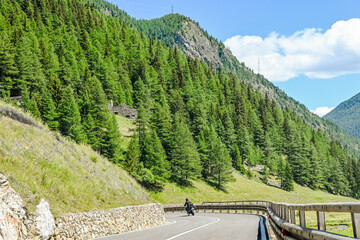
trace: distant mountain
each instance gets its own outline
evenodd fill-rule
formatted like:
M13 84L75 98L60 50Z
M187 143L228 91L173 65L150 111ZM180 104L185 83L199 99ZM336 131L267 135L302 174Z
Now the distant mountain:
M335 123L343 129L344 131L357 138L360 138L360 93L359 93L348 100L347 100L338 105L337 107L326 115L323 117Z

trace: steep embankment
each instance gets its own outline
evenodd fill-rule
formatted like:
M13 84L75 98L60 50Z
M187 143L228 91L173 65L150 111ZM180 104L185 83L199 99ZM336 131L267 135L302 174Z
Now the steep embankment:
M326 115L325 114L324 118L333 122L340 126L344 131L357 138L360 138L360 93L345 101L340 104L333 110Z
M7 176L11 186L21 195L32 212L42 197L49 202L52 212L56 215L64 213L85 211L146 203L153 201L148 194L132 177L119 167L113 164L86 145L78 145L51 131L41 123L34 121L39 127L26 124L5 116L0 116L0 168L2 173ZM0 109L7 105L0 101Z

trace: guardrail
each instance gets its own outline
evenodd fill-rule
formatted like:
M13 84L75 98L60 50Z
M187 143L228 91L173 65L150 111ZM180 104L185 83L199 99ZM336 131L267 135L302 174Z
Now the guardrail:
M289 240L301 239L328 240L347 240L360 238L360 203L337 203L315 204L291 204L271 202L269 201L253 200L251 201L237 201L215 202L205 202L196 206L197 211L221 211L219 212L228 211L226 212L244 210L262 212L266 212L269 217L269 222L278 238ZM328 232L326 232L326 227L325 212L345 212L351 215L354 236L355 238L350 237ZM306 227L306 211L315 211L317 214L317 221L318 229L315 229ZM165 205L164 208L165 212L185 211L183 205ZM298 211L298 221L295 219Z
M250 211L267 212L268 201L229 201L227 202L203 202L203 203L199 205L195 205L197 211L205 211L203 212L210 211L212 212L217 211L221 211L219 212L228 211L226 212L235 211L236 214L238 210L242 210L244 211L248 210ZM165 205L164 208L165 212L166 212L186 211L185 210L183 205Z

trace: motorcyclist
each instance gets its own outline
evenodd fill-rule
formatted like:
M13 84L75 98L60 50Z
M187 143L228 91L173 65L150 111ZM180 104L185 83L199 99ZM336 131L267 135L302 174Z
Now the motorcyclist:
M191 208L193 207L193 203L186 198L186 200L184 206L187 212L190 212Z

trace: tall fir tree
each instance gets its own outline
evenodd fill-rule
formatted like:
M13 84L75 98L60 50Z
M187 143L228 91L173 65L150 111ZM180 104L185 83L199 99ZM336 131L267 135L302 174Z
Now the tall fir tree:
M171 163L171 178L180 184L186 185L189 184L189 180L193 179L199 176L200 168L200 159L199 154L197 151L195 142L192 137L190 130L181 118L179 114L175 114L174 120L174 124L173 135L170 154L171 158L170 165Z
M0 86L0 97L5 98L6 98L10 97L11 93L12 86L14 81L14 79L18 73L18 71L15 63L15 59L14 48L9 38L9 37L5 31L0 31Z
M65 96L59 108L59 122L60 124L59 129L62 134L69 136L77 142L86 142L86 136L81 123L81 117L78 106L75 100L74 95L73 89L69 85L65 90Z

